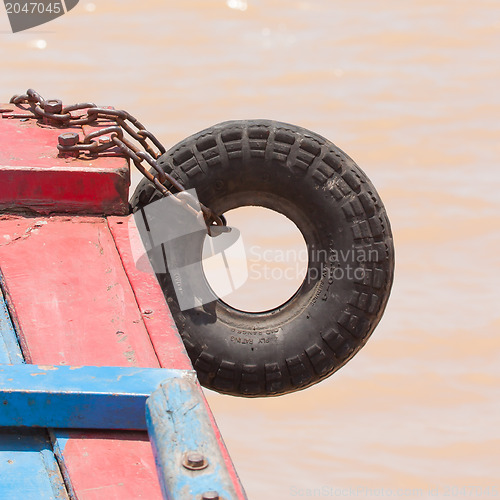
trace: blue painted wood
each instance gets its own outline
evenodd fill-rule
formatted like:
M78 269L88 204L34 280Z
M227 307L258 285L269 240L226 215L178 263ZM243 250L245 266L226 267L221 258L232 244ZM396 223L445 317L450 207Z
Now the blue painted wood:
M44 432L39 431L14 429L0 433L0 499L5 500L29 500L68 499L59 471L58 466L51 451Z
M51 448L46 431L40 430L16 429L3 429L0 433L0 499L5 500L68 500L68 495L58 465ZM17 337L9 315L2 291L0 288L0 363L22 364L24 360L17 341ZM0 286L2 283L2 278L0 274Z
M204 492L215 491L226 500L234 500L246 498L234 490L239 479L227 469L220 446L194 371L144 368L41 366L23 364L15 333L2 297L0 297L0 362L12 364L0 364L0 426L37 426L62 428L51 431L55 449L65 447L64 428L147 429L150 435L164 497L173 500L201 498ZM68 499L67 492L45 430L36 430L16 427L0 431L0 500ZM201 470L191 470L183 466L187 452L197 452L206 457L207 467Z
M3 293L0 288L0 363L16 364L24 362L23 356L18 343L16 334L3 296Z
M165 499L186 500L196 498L202 498L202 494L209 491L217 491L220 497L226 500L244 498L235 491L233 481L238 481L237 477L232 477L227 469L202 395L194 374L187 374L180 378L174 378L162 383L161 387L152 394L146 405L146 418L163 494ZM190 470L182 466L189 452L201 453L207 460L207 467L202 470Z
M179 377L187 371L181 370L121 367L95 367L41 366L26 364L0 365L0 426L16 426L31 427L111 429L146 430L145 411L146 399L167 379Z

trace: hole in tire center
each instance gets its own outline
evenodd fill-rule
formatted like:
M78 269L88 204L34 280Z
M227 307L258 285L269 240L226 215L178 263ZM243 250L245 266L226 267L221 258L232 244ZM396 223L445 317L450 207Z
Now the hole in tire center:
M247 206L225 212L228 226L239 229L241 237L236 243L226 250L211 257L210 236L205 237L203 252L203 269L208 283L217 296L231 307L247 312L263 312L279 307L294 295L303 282L307 272L308 262L307 246L302 234L295 224L285 216L273 210L261 207Z

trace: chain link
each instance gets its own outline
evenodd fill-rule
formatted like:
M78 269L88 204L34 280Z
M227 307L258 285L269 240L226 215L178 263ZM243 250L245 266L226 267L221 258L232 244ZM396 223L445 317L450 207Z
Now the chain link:
M158 164L158 158L165 153L165 149L157 138L136 118L124 110L117 110L111 107L99 107L93 103L87 102L64 106L60 100L46 100L33 89L28 89L25 94L14 95L9 102L16 105L29 104L31 113L14 113L4 114L5 117L28 119L43 119L48 123L63 127L75 127L95 123L99 121L114 122L114 124L92 132L80 141L77 134L64 134L64 139L59 138L58 150L63 154L76 155L83 153L94 155L115 147L119 149L120 153L131 160L144 177L148 179L163 196L175 194L165 186L166 182L178 192L173 198L196 216L204 220L209 234L215 235L225 230L225 218L216 214L209 208L200 203L175 179ZM143 149L134 144L126 135L135 140ZM144 161L152 167L152 172L145 167ZM199 204L201 212L196 209L197 204ZM83 114L76 114L80 110Z

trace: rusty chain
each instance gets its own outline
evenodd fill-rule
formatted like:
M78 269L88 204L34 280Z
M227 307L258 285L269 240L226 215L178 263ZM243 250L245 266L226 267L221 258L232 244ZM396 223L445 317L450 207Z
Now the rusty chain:
M29 104L31 113L9 113L2 116L21 119L43 119L46 123L66 127L73 127L96 123L99 119L116 123L90 133L81 142L78 133L71 132L60 134L57 147L61 154L76 156L81 153L93 155L117 147L122 154L133 162L136 167L155 187L164 197L175 194L165 186L166 181L178 192L172 197L199 218L203 217L209 234L217 234L225 229L225 221L223 216L219 216L198 201L175 179L160 166L157 161L160 156L165 153L165 149L157 138L136 118L124 110L117 110L111 107L99 107L93 103L87 102L64 106L60 100L46 100L33 89L28 89L25 94L15 95L10 100L10 104ZM125 135L126 133L142 146L143 151ZM152 172L145 168L143 161L152 166ZM218 231L212 231L216 226L220 227ZM79 111L83 111L79 116L74 114ZM201 212L195 208L199 204Z

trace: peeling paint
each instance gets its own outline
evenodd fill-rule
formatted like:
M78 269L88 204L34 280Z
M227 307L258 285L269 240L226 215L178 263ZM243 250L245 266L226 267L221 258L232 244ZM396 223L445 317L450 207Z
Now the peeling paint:
M19 235L13 238L9 235L3 235L5 236L3 237L8 236L8 240L4 243L0 244L0 247L4 247L12 244L16 242L21 240L25 240L30 237L32 233L36 234L40 231L37 229L41 227L42 226L38 222L34 222L33 226L29 226L22 235ZM38 221L41 222L43 221Z

